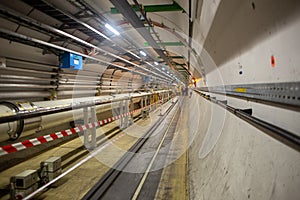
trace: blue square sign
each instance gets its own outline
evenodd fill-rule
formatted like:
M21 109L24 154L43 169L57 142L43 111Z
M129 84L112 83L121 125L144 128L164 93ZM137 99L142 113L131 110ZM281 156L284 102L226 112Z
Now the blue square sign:
M82 56L68 52L64 52L60 57L60 68L70 69L77 70L82 70Z

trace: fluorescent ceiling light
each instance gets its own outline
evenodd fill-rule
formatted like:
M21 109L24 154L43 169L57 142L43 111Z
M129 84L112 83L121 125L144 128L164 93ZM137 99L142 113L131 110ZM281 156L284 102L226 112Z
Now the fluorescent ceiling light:
M116 35L120 35L120 33L109 24L108 25L106 22L105 27L115 34Z
M156 65L158 65L158 63L156 62L153 63Z
M143 51L140 51L140 54L144 56L148 55Z

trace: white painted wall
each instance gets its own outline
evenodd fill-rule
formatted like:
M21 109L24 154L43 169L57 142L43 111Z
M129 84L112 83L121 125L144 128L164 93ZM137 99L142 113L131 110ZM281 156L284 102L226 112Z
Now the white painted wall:
M189 153L190 199L205 200L229 200L233 199L242 200L246 199L269 200L282 200L284 199L295 200L299 199L300 193L299 189L300 183L300 157L298 152L276 141L262 132L226 111L226 115L224 126L221 130L220 135L217 141L213 141L203 142L206 134L212 134L209 130L216 126L217 113L213 114L212 110L216 110L223 109L216 105L211 103L201 97L194 94L194 98L190 100L189 105L200 105L200 113L191 115L196 107L190 106L190 116L191 122L189 126L190 139L194 138ZM200 149L216 142L214 147L207 156L201 159Z
M233 0L231 1L222 1L214 19L212 26L206 39L204 45L205 50L210 54L223 77L224 83L227 84L252 83L299 81L300 74L299 67L300 57L298 56L300 45L300 41L298 38L300 34L300 2L291 0L287 1L272 1L268 0L260 1L253 1L255 4L255 10L252 9L251 1L239 1ZM275 68L271 66L271 55L275 55L276 64ZM208 78L214 76L215 70L212 74L213 69L209 68L207 71ZM243 75L238 74L240 67L242 67ZM218 82L211 82L210 85L218 85Z
M206 74L206 85L211 86L222 85L283 82L300 81L299 55L300 47L300 2L295 0L280 1L262 0L222 0L217 6L215 1L207 2L203 1L201 17L195 23L194 32L195 48L201 57ZM217 134L211 132L212 127L220 127L220 121L217 117L225 112L198 96L199 99L192 99L190 104L199 103L200 115L191 115L190 117L197 118L200 127L189 151L190 166L191 199L300 199L300 154L268 136L264 133L226 111L224 127L221 128L219 139L210 142L216 143L212 151L204 158L199 158L199 153L207 134ZM253 108L253 115L297 134L300 134L300 116L299 112L227 97L229 105L239 108ZM276 67L271 66L271 55L275 55ZM251 4L255 3L255 10ZM204 85L203 81L198 85ZM240 69L243 73L239 74Z

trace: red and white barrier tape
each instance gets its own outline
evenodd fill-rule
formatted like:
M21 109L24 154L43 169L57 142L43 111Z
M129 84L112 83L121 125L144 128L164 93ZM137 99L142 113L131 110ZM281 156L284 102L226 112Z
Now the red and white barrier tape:
M140 109L127 113L116 116L115 116L99 121L96 122L78 126L74 128L72 128L58 132L47 135L42 136L32 139L27 140L20 142L0 147L0 156L1 156L18 151L42 144L48 142L77 133L82 132L82 131L96 127L102 126L103 125L114 121L130 115L140 110Z
M103 120L88 124L79 126L58 132L47 135L42 136L35 138L12 144L10 144L0 147L0 156L1 156L15 152L25 149L40 145L41 144L56 140L57 139L72 135L73 134L78 133L91 128L98 127L102 126L103 125L114 121L130 115L137 112L142 109L149 107L155 104L152 104L142 108L126 113L127 114L119 114L121 115L111 117Z

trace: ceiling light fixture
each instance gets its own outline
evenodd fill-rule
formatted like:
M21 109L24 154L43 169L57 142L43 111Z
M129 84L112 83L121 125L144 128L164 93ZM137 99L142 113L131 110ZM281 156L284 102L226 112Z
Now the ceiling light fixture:
M140 51L140 54L143 56L147 56L147 55L144 51Z
M116 35L120 35L120 33L109 24L108 25L106 22L105 27L115 34Z
M154 64L157 65L158 65L158 62L155 61Z

